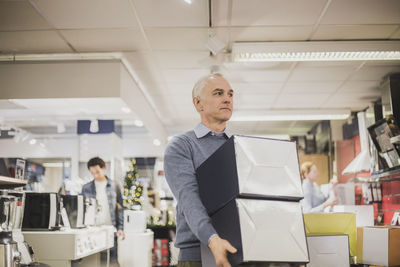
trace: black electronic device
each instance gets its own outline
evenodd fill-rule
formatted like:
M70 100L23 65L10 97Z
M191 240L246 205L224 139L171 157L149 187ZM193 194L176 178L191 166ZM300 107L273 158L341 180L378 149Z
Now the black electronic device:
M378 152L379 157L382 164L385 170L390 170L396 168L400 168L400 144L393 141L396 137L400 136L400 129L392 115L390 115L367 128L372 140Z

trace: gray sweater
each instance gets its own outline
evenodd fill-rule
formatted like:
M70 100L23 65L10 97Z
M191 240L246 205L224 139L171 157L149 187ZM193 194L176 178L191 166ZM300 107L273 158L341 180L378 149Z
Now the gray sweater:
M200 242L207 245L210 237L217 234L206 211L200 199L197 180L195 170L229 138L229 134L225 132L221 134L216 134L200 123L194 130L173 138L166 148L164 159L164 167L166 179L178 203L177 208L177 230L175 246L180 248L179 261L201 261L200 248Z

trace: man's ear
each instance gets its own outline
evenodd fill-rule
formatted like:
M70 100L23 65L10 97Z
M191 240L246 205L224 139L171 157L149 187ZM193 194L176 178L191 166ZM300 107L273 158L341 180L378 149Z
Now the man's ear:
M193 103L195 107L198 112L201 110L200 98L198 97L194 97L193 99Z

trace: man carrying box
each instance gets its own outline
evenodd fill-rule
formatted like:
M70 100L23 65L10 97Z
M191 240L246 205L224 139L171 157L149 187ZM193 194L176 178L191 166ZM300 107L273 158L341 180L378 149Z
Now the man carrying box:
M199 197L199 190L195 173L195 169L220 147L230 136L226 131L226 122L230 119L233 109L233 91L230 85L221 74L212 74L201 79L197 82L192 91L193 103L201 118L201 123L193 130L175 137L169 144L165 152L164 163L165 175L168 183L178 203L177 208L177 234L175 244L180 250L178 267L201 267L200 242L208 246L212 252L218 267L230 267L227 257L227 253L236 253L236 249L226 240L220 238L216 232L206 211Z

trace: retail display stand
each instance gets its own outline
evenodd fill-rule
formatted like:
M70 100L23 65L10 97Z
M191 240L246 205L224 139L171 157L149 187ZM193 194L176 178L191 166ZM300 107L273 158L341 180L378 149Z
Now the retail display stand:
M296 143L288 141L244 136L232 136L226 143L216 150L196 171L198 180L200 197L212 220L213 225L220 237L227 240L239 251L235 254L229 254L228 259L233 267L241 263L264 262L307 263L309 258L301 206L299 202L303 197L297 154ZM203 266L215 266L215 262L212 254L208 247L201 245Z

